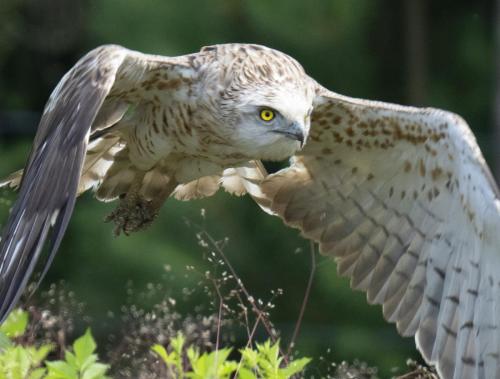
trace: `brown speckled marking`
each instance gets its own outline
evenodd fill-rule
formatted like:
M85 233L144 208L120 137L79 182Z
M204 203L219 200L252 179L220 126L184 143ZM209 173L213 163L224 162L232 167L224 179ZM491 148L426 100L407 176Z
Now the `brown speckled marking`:
M489 203L476 200L490 190L485 183L479 151L458 118L440 111L396 106L349 98L328 92L307 77L298 63L291 58L265 48L251 45L222 45L204 48L202 53L182 60L182 70L173 69L171 63L158 63L160 56L147 60L129 75L123 70L116 75L123 83L112 90L106 101L118 99L132 105L132 114L144 112L137 120L137 129L124 136L126 148L137 147L131 155L168 159L172 169L176 168L176 159L205 160L222 168L251 159L261 159L259 150L253 149L250 158L243 143L232 145L235 124L219 117L218 100L224 100L229 109L239 98L231 95L225 84L233 91L248 88L261 99L272 99L274 88L307 87L316 94L310 134L305 147L295 158L290 169L269 177L260 187L264 191L253 198L288 221L295 218L305 234L320 240L331 238L328 221L341 219L346 227L361 239L363 256L371 250L402 281L417 280L400 288L417 294L432 306L438 316L445 300L458 305L463 298L455 292L439 293L430 287L432 283L413 275L415 268L429 266L441 281L446 280L451 269L432 266L437 254L456 254L453 258L459 258L461 239L470 238L471 228L482 237L482 231L475 226L461 224L464 220L472 223L482 207ZM469 353L476 360L468 361L469 352L457 351L456 356L439 358L437 363L448 362L487 365L484 355ZM395 242L398 250L384 255L384 247L372 242L370 232ZM451 339L457 338L457 326L444 323L442 317L436 320L435 328ZM470 287L467 298L483 296L483 288L477 287L469 279L462 292ZM470 249L464 249L467 256L476 259L479 271L489 259L487 255L480 256ZM358 258L355 269L345 273L355 277L367 260ZM454 259L453 265L464 265L463 276L470 277L468 262ZM429 245L438 242L450 246L450 251L429 249ZM410 310L404 301L392 321L402 321L397 317ZM335 256L336 241L328 241L327 253ZM190 82L211 77L209 82L194 86ZM461 210L462 215L455 220L444 219L450 214L458 214ZM454 240L455 221L458 232L467 231ZM304 219L292 212L308 212ZM202 102L205 113L201 112L197 102ZM90 172L89 178L97 178L96 172ZM172 155L161 157L167 151L173 150ZM315 221L314 214L326 215ZM264 84L267 93L258 93ZM499 279L489 278L490 286ZM288 150L284 155L291 156L294 151ZM478 246L474 239L468 246ZM417 201L397 201L411 198ZM428 357L433 352L423 351ZM485 330L494 326L486 324ZM432 328L425 333L435 333Z
M419 161L419 172L422 177L424 177L426 174L426 170L424 161L421 158Z
M442 176L443 172L443 171L440 167L436 167L432 170L431 171L431 176L432 180L436 181L437 180Z
M408 173L408 171L409 173L412 167L411 163L407 160L404 163L404 172Z
M344 139L340 134L341 133L336 132L333 132L333 134L335 142L340 143L341 143L345 140Z

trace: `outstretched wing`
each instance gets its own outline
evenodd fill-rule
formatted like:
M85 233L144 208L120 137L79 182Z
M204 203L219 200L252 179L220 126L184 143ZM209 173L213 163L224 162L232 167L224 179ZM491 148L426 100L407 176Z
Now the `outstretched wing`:
M88 53L63 77L47 102L22 179L18 198L13 207L4 229L0 243L0 323L19 299L38 260L45 242L49 238L49 252L42 277L51 262L64 234L73 210L89 136L99 138L106 132L101 129L117 121L128 108L122 104L148 101L148 90L157 83L162 84L160 76L175 67L189 69L189 56L172 58L140 54L118 46L109 45L100 47Z
M59 245L73 210L82 162L85 153L90 128L102 103L113 84L116 72L123 60L126 50L113 46L99 48L87 54L65 75L53 92L45 108L26 168L22 179L19 196L13 207L3 231L0 246L0 322L4 319L19 298L38 259L45 241L51 230L49 263Z
M299 228L305 236L319 242L321 253L335 257L340 274L350 277L352 288L366 291L369 303L383 304L384 318L397 324L398 331L405 336L415 335L418 348L428 362L435 364L443 378L500 378L499 356L500 352L500 228L498 191L471 132L465 122L456 115L436 109L419 109L349 98L319 88L312 117L311 133L303 151L293 158L290 167L271 175L258 186L247 187L249 192L266 212L280 216L287 224Z

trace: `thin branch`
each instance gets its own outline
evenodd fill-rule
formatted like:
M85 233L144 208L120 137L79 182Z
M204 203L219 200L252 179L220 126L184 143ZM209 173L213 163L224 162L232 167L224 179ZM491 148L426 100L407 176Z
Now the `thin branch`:
M216 240L204 229L200 229L202 234L206 237L215 250L223 260L231 273L236 282L238 286L245 296L252 307L253 312L257 315L257 319L254 328L258 326L259 321L261 321L268 334L270 338L272 343L276 343L278 338L277 337L271 322L267 317L265 312L260 309L257 305L255 299L250 294L243 283L243 282L238 275ZM283 362L288 365L288 357L280 347L279 348L280 353L283 357Z
M243 300L240 295L236 290L235 292L235 296L237 297L239 305L240 305L244 316L245 322L245 326L248 338L252 337L251 336L250 325L248 316L248 312Z
M214 279L213 283L219 298L219 308L217 326L216 342L215 351L214 368L216 368L218 363L218 359L220 339L221 324L222 320L223 304L223 299L218 286Z
M262 316L258 315L248 339L247 343L245 347L246 348L250 347L252 343L252 340L253 338L259 323L261 319L261 317ZM234 378L237 378L238 376L239 371L243 362L243 357L242 355L238 364L237 370L236 370Z
M221 257L237 284L240 290L245 296L248 302L251 304L253 312L258 316L250 336L249 340L250 342L260 321L266 330L272 343L276 343L278 338L277 337L271 322L267 317L267 313L258 307L254 298L248 291L223 251L218 241L215 240L208 232L205 227L198 225L195 223L188 222L188 225L193 225L200 231L200 235L203 235L214 249L217 254ZM280 347L279 348L280 353L283 357L283 362L288 365L288 357ZM202 212L203 219L205 216L204 212Z
M311 239L310 244L311 266L308 282L306 289L299 314L292 337L289 346L287 354L289 356L291 353L295 344L295 342L299 334L303 318L305 311L309 298L313 282L316 270L316 259L314 242Z
M273 343L276 342L277 338L270 322L265 315L265 314L256 304L255 300L249 293L242 281L239 277L228 259L218 244L206 230L201 231L224 261L237 283L238 286L245 296L251 305L254 311L260 318Z
M219 307L218 316L217 327L216 340L216 344L215 348L217 352L219 350L220 336L221 325L222 321L223 304L223 298L221 293L220 292L218 285L214 279L212 279L212 282L217 293L219 300Z

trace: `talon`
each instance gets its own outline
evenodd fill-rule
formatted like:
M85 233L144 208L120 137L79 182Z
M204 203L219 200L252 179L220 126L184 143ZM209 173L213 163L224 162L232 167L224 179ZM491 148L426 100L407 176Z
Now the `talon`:
M149 227L159 214L159 207L156 206L154 202L146 200L135 193L130 195L120 198L120 202L115 210L105 217L105 222L113 221L116 226L114 230L114 235L119 236L123 232L127 237L130 233L145 229L145 228Z

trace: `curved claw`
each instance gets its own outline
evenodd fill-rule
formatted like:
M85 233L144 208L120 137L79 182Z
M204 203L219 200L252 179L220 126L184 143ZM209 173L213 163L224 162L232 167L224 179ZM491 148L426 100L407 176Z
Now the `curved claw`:
M151 201L144 199L139 195L135 194L121 199L119 204L115 210L105 217L105 222L114 222L115 226L114 233L115 236L119 236L122 232L127 236L134 232L143 230L150 226L157 217L159 213L159 208Z

